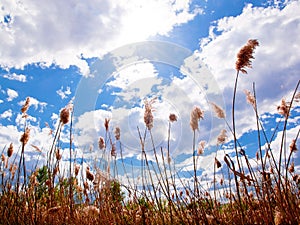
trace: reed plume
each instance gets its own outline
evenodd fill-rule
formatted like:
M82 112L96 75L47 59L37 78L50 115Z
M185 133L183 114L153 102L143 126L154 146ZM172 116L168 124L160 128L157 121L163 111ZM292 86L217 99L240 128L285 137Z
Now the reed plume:
M206 144L207 143L203 140L199 142L198 145L197 151L198 155L202 155L204 152L205 146Z
M169 115L169 120L170 122L174 122L177 121L177 116L176 115L172 113L172 114Z
M20 139L20 142L22 142L24 146L28 143L29 139L30 132L30 128L26 127L25 131L22 135Z
M191 113L190 120L190 125L193 131L198 130L199 128L198 123L201 118L202 120L204 115L204 111L203 111L199 108L201 107L195 106L192 111Z
M236 68L236 70L241 72L247 74L246 67L251 68L252 68L252 61L250 60L254 59L254 58L253 54L256 47L259 46L259 42L255 39L250 39L245 46L241 48L237 55Z
M245 92L247 102L252 105L255 110L256 104L256 100L254 96L253 96L249 90L244 90L244 94Z
M11 143L7 151L7 154L8 158L12 156L14 150L13 147L13 143Z
M100 150L104 149L105 147L105 143L104 138L100 136L98 142L98 146Z
M30 99L31 98L27 97L25 103L21 109L21 111L23 114L23 116L25 116L30 105Z
M154 118L152 113L154 109L153 110L153 105L155 102L157 98L152 98L149 102L146 98L144 101L145 108L144 117L144 122L146 126L149 129L147 130L151 130L153 127L153 118Z
M226 116L224 110L219 106L212 102L210 103L212 106L214 111L217 118L224 119Z
M114 133L115 135L116 140L120 140L120 136L121 130L120 132L120 127L115 127Z

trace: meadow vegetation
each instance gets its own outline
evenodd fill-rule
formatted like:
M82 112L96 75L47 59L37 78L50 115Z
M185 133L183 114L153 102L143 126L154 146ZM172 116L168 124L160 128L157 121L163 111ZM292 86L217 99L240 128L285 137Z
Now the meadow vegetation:
M224 144L227 139L227 134L231 135L234 143L235 156L225 154L222 165L218 157L214 158L215 175L218 168L222 167L228 170L227 174L223 174L221 180L214 179L210 191L202 186L200 180L201 175L197 174L197 157L204 152L205 142L201 141L196 145L195 133L198 129L199 122L204 116L203 110L196 106L191 111L190 126L194 135L191 145L191 155L196 149L196 154L192 155L194 170L192 176L193 183L188 186L178 177L170 158L170 148L169 143L172 130L172 123L176 123L177 117L174 113L169 115L168 144L166 153L156 146L152 134L154 117L153 112L153 105L156 99L145 101L144 123L146 127L144 135L138 130L143 166L141 178L143 186L139 187L128 177L128 182L123 183L113 176L116 168L112 166L116 160L118 145L122 161L122 147L121 130L117 126L112 133L110 129L109 119L105 119L104 127L106 131L105 137L99 137L99 150L109 152L110 161L105 168L90 167L84 168L77 162L73 147L72 131L73 109L72 104L67 105L60 113L60 122L53 135L53 141L47 152L47 163L40 167L36 167L33 172L29 173L25 162L25 153L30 137L30 127L26 126L27 111L30 106L30 98L27 98L25 103L21 110L25 123L24 131L20 139L20 146L18 152L13 144L8 143L2 151L0 166L0 224L185 224L297 224L300 219L300 174L295 169L293 157L297 149L296 143L299 135L299 130L291 143L286 143L287 127L291 111L296 103L300 101L299 82L295 85L293 97L287 101L283 99L277 109L282 119L277 122L284 126L274 126L274 133L281 131L282 135L279 158L275 157L271 145L274 137L268 137L265 132L258 111L255 94L255 85L252 91L245 91L247 101L252 107L255 113L258 137L256 157L258 164L255 168L237 138L235 114L235 100L239 74L247 72L246 68L251 68L251 62L255 48L259 45L258 40L249 40L245 46L241 48L237 56L236 67L236 76L232 106L232 124L228 123L225 113L218 105L211 103L217 117L225 121L227 125L226 130L221 130L218 139L218 145ZM67 170L61 171L62 151L59 144L62 128L68 124L69 128L69 162ZM146 134L151 137L155 159L157 165L153 167L144 148ZM41 151L37 146L33 146L37 151ZM123 167L124 171L131 169Z

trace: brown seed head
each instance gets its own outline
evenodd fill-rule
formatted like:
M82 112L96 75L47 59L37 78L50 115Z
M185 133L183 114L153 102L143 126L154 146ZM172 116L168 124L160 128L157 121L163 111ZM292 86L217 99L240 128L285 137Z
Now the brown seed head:
M220 162L216 157L215 159L215 163L218 169L219 168L222 166Z
M256 153L256 160L259 161L260 160L260 156L258 150Z
M64 125L68 123L69 121L70 113L70 109L66 107L62 109L60 113L60 122Z
M27 97L25 103L21 109L21 112L24 114L26 114L30 104L30 99L31 98Z
M295 102L299 102L300 100L300 92L299 92L295 95L294 100Z
M296 152L297 150L296 141L294 138L289 146L291 152Z
M226 142L227 138L227 134L225 133L228 132L224 129L222 129L218 137L217 138L217 144L224 144Z
M292 162L288 170L289 170L290 173L293 173L295 171L294 166L294 162Z
M245 68L247 67L250 68L252 67L252 61L250 60L254 59L253 54L256 47L259 46L259 42L255 39L250 39L245 46L242 47L237 55L236 68L236 70L246 74L247 72Z
M104 127L105 125L105 130L108 131L109 129L109 125L110 119L109 118L105 118Z
M149 101L146 98L144 101L145 108L144 117L144 122L149 131L153 126L153 117L154 119L152 112L154 111L153 106L154 102L155 104L156 98L154 98Z
M199 126L198 128L198 122L201 118L202 120L204 115L204 111L203 111L199 108L201 107L195 106L192 111L191 113L190 120L190 125L193 131L198 130Z
M86 172L86 176L89 181L93 181L94 180L94 176L90 171L89 167L87 167Z
M204 150L206 142L202 140L202 141L199 142L197 150L198 155L202 155L204 152Z
M1 160L3 163L6 159L5 155L4 154L3 152L1 156Z
M7 156L10 157L12 156L13 152L13 144L11 143L7 151Z
M10 164L9 169L9 170L11 174L11 178L13 181L15 173L17 169L17 165L15 164Z
M80 165L76 164L75 165L75 176L77 176L79 172L80 168Z
M26 127L25 131L22 135L20 139L20 143L21 142L24 144L22 145L26 145L29 140L30 129L27 127Z
M116 140L120 140L120 127L116 126L118 127L115 127L114 133L115 135Z
M170 122L174 122L177 121L177 116L174 114L170 114L169 116L169 120Z
M245 92L247 102L253 106L255 109L256 105L256 101L255 98L251 93L249 90L244 90L244 94Z
M58 147L57 150L55 152L56 159L57 161L61 160L62 156L61 152L60 154L60 150Z
M104 138L100 136L99 138L98 145L100 150L104 149L105 147L105 143Z
M287 118L289 116L289 112L290 106L288 106L285 100L286 99L282 99L281 101L281 105L277 107L277 109L278 113L282 115Z
M223 109L214 103L211 102L210 104L212 105L214 111L216 116L221 119L224 118L225 118L225 113Z
M112 144L111 149L111 155L112 157L116 157L117 154L116 149L116 148L115 144Z

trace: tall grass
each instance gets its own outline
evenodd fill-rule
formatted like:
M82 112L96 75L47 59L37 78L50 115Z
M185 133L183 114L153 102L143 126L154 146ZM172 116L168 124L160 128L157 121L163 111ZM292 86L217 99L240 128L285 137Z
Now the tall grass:
M163 151L163 147L157 147L152 133L154 117L152 113L155 100L145 101L145 109L144 120L146 128L143 134L137 126L140 143L141 153L141 172L140 177L127 176L131 168L125 166L123 156L121 132L119 128L115 128L114 135L110 131L109 119L105 119L104 127L106 131L105 137L99 137L99 149L104 153L94 166L84 168L76 162L76 155L73 148L72 125L73 106L69 104L60 113L60 122L54 134L53 141L48 152L46 164L29 174L26 173L25 157L26 145L30 137L30 129L26 126L27 111L30 101L28 97L21 111L25 121L24 132L21 137L19 151L15 153L14 146L10 143L3 149L0 166L1 175L0 192L0 224L277 224L297 224L300 219L300 175L295 172L293 156L297 149L296 143L299 136L299 130L291 143L286 143L287 131L287 126L293 104L300 101L299 90L299 80L295 87L293 96L288 102L283 99L277 111L282 115L282 120L275 126L273 135L269 138L262 124L256 99L255 84L253 90L245 92L248 103L253 107L257 131L257 165L253 166L237 137L235 113L235 100L237 93L239 72L246 73L246 67L250 68L255 48L259 45L257 40L249 40L247 44L240 50L236 64L236 76L232 106L232 126L228 123L224 112L217 104L211 103L217 117L226 121L228 133L223 129L218 137L218 152L220 146L225 143L229 136L233 137L235 155L224 154L224 159L220 160L217 151L214 160L214 176L212 186L205 187L201 181L202 177L197 172L198 156L203 153L205 145L203 140L196 146L195 132L198 128L199 120L205 117L202 110L198 107L192 108L190 124L193 134L191 146L191 150L193 165L192 184L186 182L177 172L170 156L170 138L172 130L172 123L176 123L177 118L176 114L170 114L169 119L167 151ZM68 171L61 171L62 155L59 142L64 125L69 125L69 166ZM280 131L279 123L283 123L279 159L275 157L271 145L275 135ZM120 150L122 166L127 182L122 182L118 178L118 170L116 162L116 148ZM145 148L145 141L148 134L150 138L155 162L149 160ZM138 185L138 179L142 181L142 187ZM217 180L220 174L221 166L221 180Z

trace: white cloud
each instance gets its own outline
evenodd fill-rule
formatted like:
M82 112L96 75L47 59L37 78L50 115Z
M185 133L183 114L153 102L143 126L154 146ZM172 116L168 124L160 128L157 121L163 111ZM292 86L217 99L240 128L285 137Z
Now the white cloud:
M0 118L5 119L6 118L10 119L12 116L12 110L10 109L5 111L1 114L0 113Z
M140 80L143 79L156 77L157 76L157 72L154 67L152 63L147 62L143 62L145 63L142 63L131 65L125 68L123 68L115 75L114 76L115 79L113 81L106 83L106 85L123 89Z
M9 89L8 87L7 92L8 97L7 100L8 102L13 100L14 99L18 97L18 92L12 89Z
M300 9L300 1L291 1L282 9L271 7L264 8L247 5L241 14L235 17L226 17L219 20L212 26L210 36L206 39L202 39L201 46L200 55L204 62L208 65L223 93L224 99L228 110L227 115L230 115L234 82L236 73L235 68L235 64L236 56L240 48L246 43L248 39L258 39L260 46L255 50L253 64L253 68L248 70L248 75L240 74L237 91L236 108L236 121L243 121L243 126L239 126L239 132L254 126L253 120L244 120L253 114L253 110L245 101L244 89L252 90L252 83L255 82L256 93L259 113L268 112L266 111L274 112L276 109L276 102L282 98L290 95L299 79L300 61L300 26L300 16L298 12Z
M88 58L101 56L106 52L128 43L145 40L149 37L158 34L166 35L176 26L193 19L195 15L202 11L197 9L192 12L190 0L178 0L174 1L164 0L137 0L125 1L121 0L113 1L104 0L100 2L95 0L89 0L82 3L78 2L74 3L58 1L44 1L40 4L27 0L20 2L14 2L7 0L3 0L0 5L2 18L6 15L10 15L11 19L9 23L0 22L0 28L2 31L0 34L0 50L3 54L0 60L0 65L7 67L22 67L28 63L42 62L46 67L54 63L63 68L67 68L71 65L77 65L82 73L86 75L90 72L87 63L82 57Z
M68 95L70 95L72 93L69 86L67 86L65 91L64 89L63 91L63 87L62 87L58 90L55 92L62 98L60 99L64 99L68 97Z
M26 82L27 80L27 79L26 75L13 73L10 73L3 75L3 77L8 79L10 80L14 80L22 82Z

